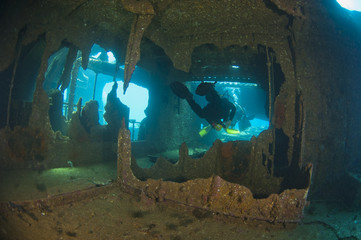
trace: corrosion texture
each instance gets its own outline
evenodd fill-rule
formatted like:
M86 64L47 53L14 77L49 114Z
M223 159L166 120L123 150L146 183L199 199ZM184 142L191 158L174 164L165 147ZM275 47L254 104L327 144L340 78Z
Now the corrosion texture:
M156 202L170 202L185 206L204 210L225 215L251 220L265 221L274 223L293 222L299 221L302 217L303 209L306 204L306 198L308 189L289 189L284 191L280 194L272 194L266 198L260 199L255 199L250 190L246 187L241 185L228 182L218 176L201 179L190 180L182 183L150 179L143 181L138 180L134 175L131 169L131 143L129 130L123 128L119 131L118 142L118 181L123 189L127 191L140 192L143 198L150 199Z

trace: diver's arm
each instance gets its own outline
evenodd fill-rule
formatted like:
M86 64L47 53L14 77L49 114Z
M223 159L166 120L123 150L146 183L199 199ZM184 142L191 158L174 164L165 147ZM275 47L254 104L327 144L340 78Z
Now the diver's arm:
M201 118L205 118L205 115L203 110L200 106L200 105L195 102L193 98L188 98L186 99L192 110Z

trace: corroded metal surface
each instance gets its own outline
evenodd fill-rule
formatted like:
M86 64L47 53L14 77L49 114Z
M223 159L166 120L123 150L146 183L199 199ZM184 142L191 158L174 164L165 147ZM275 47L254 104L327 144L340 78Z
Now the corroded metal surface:
M31 209L47 210L54 207L70 204L84 200L93 198L97 196L111 191L111 189L115 187L114 185L106 185L108 186L96 187L92 187L85 189L64 193L52 196L45 198L35 200L13 201L0 202L0 213L5 212L9 210L13 211L20 208L24 210L33 210Z
M131 162L127 160L131 158L131 144L130 131L128 130L123 126L119 131L118 140L118 149L117 170L117 178L120 183L124 185L128 185L132 182L136 182L136 179L132 173L133 172L129 171Z
M287 14L295 16L300 17L304 16L303 9L302 9L305 4L306 1L298 0L270 0L281 10L287 12Z
M189 156L188 152L188 148L185 142L182 144L179 150L179 157L178 162L174 164L162 157L158 158L156 162L152 167L144 169L145 168L141 168L137 165L135 157L132 157L132 165L131 167L134 175L140 179L145 179L149 178L158 179L162 179L174 181L177 181L177 179L183 179L188 180L198 178L206 178L210 177L214 174L221 175L222 173L222 159L220 155L220 149L222 145L222 141L217 140L210 149L206 152L204 157L198 159L194 159Z
M143 35L146 29L151 22L153 17L155 13L151 3L145 0L139 1L123 0L122 2L125 9L132 12L136 13L132 24L127 47L127 52L125 61L124 72L124 86L123 88L125 93L132 75L135 69L135 67L140 58L140 46Z
M303 209L307 202L306 199L308 189L294 189L286 190L280 194L272 194L266 198L260 199L255 199L249 189L241 185L228 182L217 176L204 179L196 179L181 183L149 179L143 182L137 179L131 170L131 143L129 131L124 128L119 131L118 144L118 181L124 190L140 192L144 199L160 202L165 202L170 201L178 204L196 208L200 208L209 211L245 219L259 220L271 222L298 222L302 216ZM312 171L310 166L309 171Z
M123 0L121 1L124 8L128 11L138 14L151 14L151 15L155 14L155 12L151 3L147 0Z
M134 72L135 68L136 65L140 58L140 44L145 30L150 23L153 17L153 15L136 15L134 19L134 21L131 28L131 31L128 42L127 51L124 70L124 88L123 86L124 92L125 92L128 86L133 72Z
M278 122L290 140L287 154L289 160L294 156L302 155L302 163L311 162L317 164L317 173L313 182L316 190L332 192L327 187L331 180L338 183L338 176L343 174L345 163L356 163L361 153L359 149L359 131L351 131L359 128L360 117L360 97L357 83L360 79L359 56L360 39L355 37L359 32L353 27L345 28L347 21L336 1L287 1L283 0L227 1L179 1L171 0L159 1L151 0L156 14L144 35L154 44L148 46L159 46L170 59L175 68L187 71L191 68L193 49L204 44L214 45L222 49L228 46L236 45L257 50L260 45L273 49L285 80L276 99L281 105L277 112ZM48 59L53 52L60 48L64 39L78 47L82 52L83 68L87 66L91 46L96 42L107 49L111 49L122 60L134 14L144 14L143 10L138 12L134 4L142 5L146 1L108 1L65 1L24 1L21 5L16 1L9 2L9 7L5 7L0 56L0 71L5 72L12 64L16 55L16 40L20 30L27 25L27 31L22 45L27 46L44 34L46 38L46 47L39 71L30 123L31 127L43 129L47 133L51 134L49 122L47 118L48 102L45 92L41 90L43 76L46 72ZM302 91L304 112L302 139L298 138L295 125L299 122L295 109L296 95L298 91ZM165 77L159 77L158 73L164 69L154 69L155 64L151 64L148 70L154 71L153 83L165 82ZM148 64L165 57L154 53L154 58L149 58ZM0 95L5 97L7 83L4 82L4 92ZM297 142L302 142L302 148L298 149ZM135 9L125 7L126 2ZM304 16L294 17L299 15L299 9ZM6 148L7 141L1 141ZM256 152L260 157L264 152ZM163 94L153 94L157 97Z
M75 45L70 45L69 47L69 51L67 56L66 61L62 75L58 83L57 89L58 88L61 86L61 91L63 92L68 88L71 78L73 66L74 61L75 61L77 56L78 50Z

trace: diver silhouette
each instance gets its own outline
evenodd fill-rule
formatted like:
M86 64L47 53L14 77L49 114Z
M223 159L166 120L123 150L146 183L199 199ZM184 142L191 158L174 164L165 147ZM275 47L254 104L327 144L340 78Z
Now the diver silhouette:
M201 96L205 96L208 104L203 108L193 100L193 95L184 84L176 81L176 82L171 83L170 87L175 94L179 97L186 100L190 106L193 111L201 118L205 119L210 125L206 127L204 132L200 131L200 135L203 136L210 130L210 126L220 131L223 127L228 133L239 133L238 131L228 128L232 121L235 115L236 107L227 99L221 97L215 89L215 83L209 83L203 82L199 84L196 90L196 94Z

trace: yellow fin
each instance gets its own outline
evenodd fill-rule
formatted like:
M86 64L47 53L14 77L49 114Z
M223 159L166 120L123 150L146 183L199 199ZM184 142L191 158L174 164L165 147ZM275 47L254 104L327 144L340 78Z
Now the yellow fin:
M200 130L199 135L202 137L206 135L211 129L212 128L211 125L209 125Z
M229 134L240 134L240 131L235 129L225 128L226 132Z

